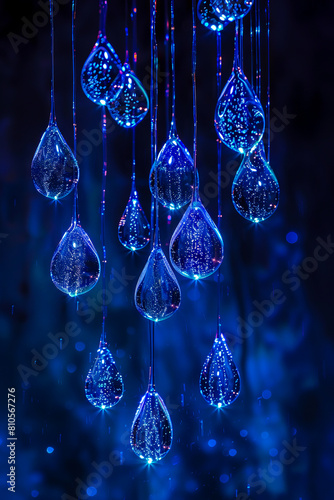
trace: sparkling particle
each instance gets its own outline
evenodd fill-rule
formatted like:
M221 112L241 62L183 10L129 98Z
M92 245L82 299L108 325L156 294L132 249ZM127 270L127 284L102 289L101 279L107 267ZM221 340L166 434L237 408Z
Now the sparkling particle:
M262 393L262 397L265 399L270 399L272 395L271 391L269 390L264 390Z
M269 433L265 431L261 433L262 440L263 439L267 439L269 437Z
M240 436L242 437L246 437L248 435L248 431L243 429L243 430L240 431Z
M86 346L85 345L83 342L77 342L75 345L75 349L80 352L84 350Z
M50 446L46 448L48 449L46 450L48 454L52 454L54 452L54 448Z
M224 484L228 482L229 480L229 476L226 474L222 474L219 479L220 479L220 482Z
M90 487L88 488L87 489L87 495L90 497L92 497L96 495L97 491L98 490L94 487Z
M274 457L278 455L278 450L275 448L271 448L269 451L269 455L272 457Z
M286 241L291 244L293 244L297 242L298 240L298 235L294 232L288 232L286 236Z
M229 455L232 457L236 455L237 454L237 450L235 449L230 449L229 451Z
M216 440L212 439L211 438L208 442L208 446L212 448L216 446Z
M37 498L39 495L39 491L37 490L33 490L31 491L31 495L33 498Z

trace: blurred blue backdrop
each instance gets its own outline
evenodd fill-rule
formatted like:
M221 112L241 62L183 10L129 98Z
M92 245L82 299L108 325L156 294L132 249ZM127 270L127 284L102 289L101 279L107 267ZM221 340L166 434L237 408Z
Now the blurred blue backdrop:
M233 208L230 193L234 173L241 160L231 151L223 149L223 235L226 250L223 265L223 327L242 378L242 394L231 407L220 412L207 405L199 393L198 381L201 367L212 345L216 326L216 285L214 277L194 284L178 276L182 289L182 306L173 318L156 326L156 384L173 420L174 440L172 449L161 463L146 467L131 451L128 434L139 401L146 389L149 362L148 325L133 306L134 287L147 258L148 248L132 256L118 243L117 226L130 194L131 156L131 132L108 123L107 237L109 289L107 331L110 346L125 382L125 396L112 411L98 412L85 399L84 382L101 333L101 282L77 304L54 288L49 275L50 260L60 239L70 224L72 197L54 205L35 191L30 176L30 162L48 121L50 76L49 25L26 28L45 2L1 2L1 138L0 310L1 366L0 476L1 498L11 498L7 490L7 387L16 387L17 449L17 500L40 499L155 500L222 499L285 500L317 500L334 497L332 482L334 432L332 422L333 332L331 308L333 304L333 226L331 153L333 105L332 79L333 3L316 13L314 5L300 0L272 2L272 166L281 185L281 200L276 215L256 227L241 218ZM211 216L217 218L216 135L212 122L215 105L215 35L198 27L199 172L203 199ZM81 172L79 191L80 218L101 256L99 205L101 186L101 146L96 145L101 113L78 88L78 149ZM177 123L180 136L190 150L192 141L191 52L191 2L176 2L176 29ZM71 104L70 2L62 1L55 20L56 40L56 106L59 128L72 147ZM142 206L149 214L150 126L148 117L137 128L137 185ZM97 2L78 2L78 70L82 66L96 39L98 21ZM147 88L150 79L149 2L138 1L138 76ZM121 59L124 55L124 4L110 1L107 35ZM159 118L159 148L166 139L164 43L159 44L161 99ZM229 77L233 55L233 27L228 25L223 34L223 82ZM181 215L161 210L162 241L167 253L169 239ZM50 357L35 370L31 363L36 352ZM50 333L65 338L61 352L52 342ZM25 42L17 38L16 52L7 34L23 35ZM161 12L158 27L162 36L163 16ZM77 335L64 337L66 327Z

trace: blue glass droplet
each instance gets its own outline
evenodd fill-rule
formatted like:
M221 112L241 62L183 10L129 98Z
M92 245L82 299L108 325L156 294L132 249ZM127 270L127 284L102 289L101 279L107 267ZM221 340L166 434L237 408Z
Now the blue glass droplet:
M181 274L191 279L201 279L211 275L218 269L223 259L223 240L216 226L210 217L198 196L188 208L175 230L170 243L170 258L174 268Z
M200 0L198 4L197 12L202 25L214 32L221 31L230 22L226 21L222 21L218 16L217 13L212 4L212 0Z
M119 402L123 395L124 389L122 377L117 368L112 355L107 346L107 343L101 340L99 346L96 357L91 368L88 373L85 384L85 393L88 400L93 406L103 409L111 408Z
M138 194L134 183L133 183L130 197L127 204L118 226L118 234L119 240L122 245L130 250L135 251L139 250L145 247L150 240L150 226L140 203L138 198Z
M274 173L270 166L266 160L263 142L261 142L253 151L246 154L236 174L232 187L232 199L234 206L240 215L253 222L260 222L268 218L276 211L279 201L279 197L280 191L278 182Z
M232 21L243 18L247 14L251 8L253 4L254 0L212 0L212 5L216 12L218 17L223 21Z
M168 140L164 145L151 169L150 176L150 189L153 196L157 193L158 201L164 206L172 210L178 209L191 202L195 179L195 172L192 158L185 146L178 136L172 123L172 125ZM155 182L155 175L157 171L157 182Z
M135 415L131 430L130 441L132 449L140 458L145 460L149 463L161 460L167 454L171 447L173 436L173 432L171 420L167 409L161 397L154 389L150 389L145 394L141 400Z
M234 362L231 354L226 344L225 337L221 333L214 341L213 347L202 368L200 379L200 391L204 399L210 404L219 408L227 406L231 404L236 400L240 393L240 378L238 370Z
M66 143L55 122L50 122L37 147L31 166L31 173L34 185L38 192L47 197L56 200L60 199L68 195L72 191L79 179L79 167L75 158L70 148Z
M111 93L108 98L107 103L110 114L117 124L125 128L130 128L134 127L143 120L147 113L149 108L149 101L146 92L138 79L127 63L125 63L118 76L115 80L111 88Z
M173 315L179 308L181 301L181 291L176 278L160 246L154 246L151 252L147 262L138 280L135 291L135 304L138 311L149 320L158 322L166 319Z
M111 98L111 93L115 98L116 90L112 86L113 82L118 75L121 67L121 62L118 57L113 48L107 40L106 37L100 36L99 37L83 67L81 74L81 82L82 88L87 97L95 103L105 105L107 100Z
M214 122L217 133L219 137L226 146L238 152L243 153L254 148L261 139L263 135L265 127L265 119L263 109L259 100L249 83L240 66L237 60L235 61L232 73L219 98L216 106Z
M76 221L74 221L64 235L57 247L52 258L50 272L52 280L56 287L63 292L73 297L87 292L93 288L99 279L100 273L100 262L96 251L88 235Z

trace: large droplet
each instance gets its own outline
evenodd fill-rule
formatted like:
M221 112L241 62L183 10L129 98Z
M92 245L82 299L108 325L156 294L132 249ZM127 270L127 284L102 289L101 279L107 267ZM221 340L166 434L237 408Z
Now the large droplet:
M59 130L56 122L50 122L42 137L34 156L31 167L31 173L34 184L36 188L42 195L55 200L61 199L70 193L79 179L79 167L73 154Z
M136 307L141 314L148 319L156 322L164 320L173 315L179 307L181 302L181 291L176 278L160 246L155 245L151 252L147 262L138 280L135 291L135 303Z
M138 194L134 182L133 183L131 193L127 204L118 226L118 234L119 240L123 246L133 251L139 250L145 247L150 240L150 226L140 203L138 198Z
M252 151L246 154L236 174L232 187L232 200L235 207L239 214L245 218L253 222L260 222L271 216L277 208L279 201L279 195L280 191L278 182L274 173L266 159L263 142L261 141L257 147Z
M217 406L219 408L229 405L234 402L240 393L240 376L231 354L227 346L223 334L219 334L215 339L213 347L204 364L200 376L200 391L204 399L211 405Z
M213 0L200 0L198 3L198 9L197 7L198 14L201 24L212 31L221 31L230 21L222 21L218 16L216 11L213 6Z
M233 150L243 153L255 147L258 142L262 139L265 127L265 119L263 109L259 100L238 63L239 62L235 62L231 75L219 98L216 106L214 122L217 133L223 143Z
M223 259L224 246L222 238L216 226L207 212L198 196L197 195L184 214L173 235L170 242L170 259L175 269L184 276L191 279L201 279L211 275L218 269Z
M146 393L141 400L135 415L131 430L130 439L132 450L142 459L146 460L149 464L153 462L161 460L168 452L171 448L173 436L173 432L171 420L167 409L160 395L151 387Z
M254 0L212 0L212 5L221 21L232 21L243 18L250 10L253 4Z
M93 406L103 409L107 409L112 407L118 403L122 397L124 392L124 387L122 377L117 368L112 355L107 346L107 342L101 340L99 346L96 357L91 368L88 373L85 384L85 393L88 400Z
M136 126L147 114L149 107L149 101L146 92L130 67L126 62L115 80L111 88L111 96L107 103L111 115L117 124L125 128L131 128Z
M50 272L52 280L56 287L63 292L73 297L87 292L93 288L99 279L100 273L100 261L92 242L87 234L75 220L64 235L57 247L52 258Z
M117 55L105 36L99 33L97 41L93 48L82 69L81 76L81 82L82 88L87 97L95 103L105 105L108 99L114 98L118 90L111 85L118 75L121 68L121 62Z
M150 189L153 196L155 196L157 191L158 200L162 205L172 210L178 209L187 204L191 201L195 180L195 173L193 161L188 151L183 143L179 138L173 124L172 125L168 141L165 143L151 169L150 176ZM157 182L155 182L155 175L157 171Z

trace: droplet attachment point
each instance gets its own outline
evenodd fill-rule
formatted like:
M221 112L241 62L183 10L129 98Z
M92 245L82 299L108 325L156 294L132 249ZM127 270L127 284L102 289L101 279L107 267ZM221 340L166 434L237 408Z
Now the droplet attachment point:
M31 170L32 177L35 188L44 196L54 200L58 200L65 197L72 191L79 179L79 166L71 150L59 130L56 122L50 122L40 141L32 161Z
M87 234L78 223L74 221L64 235L57 247L52 258L50 270L51 277L54 284L58 289L72 297L85 293L92 289L98 281L100 274L100 261L92 242Z
M171 420L167 409L160 395L153 389L149 389L143 397L136 412L131 430L130 439L131 446L134 453L149 464L161 460L169 451L171 447L173 438L173 432Z
M221 333L214 341L213 347L204 364L200 376L200 391L206 402L219 408L228 406L236 400L240 393L240 376L227 345L224 337Z
M107 346L107 343L101 341L92 368L90 369L86 378L85 387L85 393L88 400L93 406L103 409L107 409L112 407L118 403L122 397L124 392L124 387L122 377L117 368L112 355Z

